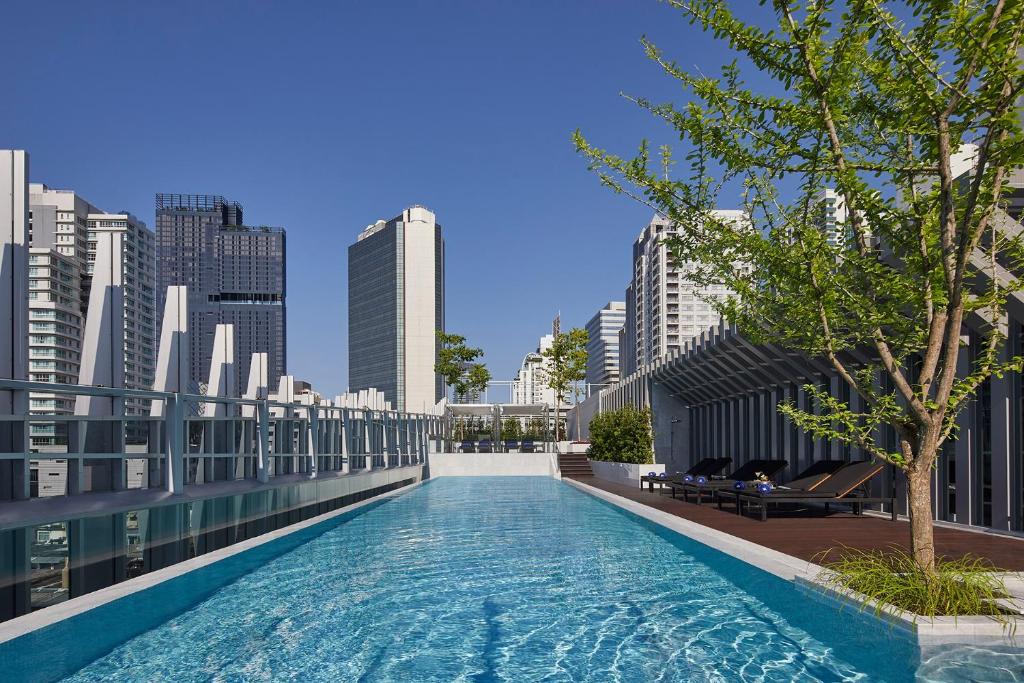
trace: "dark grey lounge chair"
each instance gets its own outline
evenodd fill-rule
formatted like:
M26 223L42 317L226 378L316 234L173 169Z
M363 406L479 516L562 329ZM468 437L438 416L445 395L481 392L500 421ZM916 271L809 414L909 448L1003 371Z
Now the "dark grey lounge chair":
M699 461L684 473L671 476L658 476L642 475L640 479L641 490L646 482L650 492L653 492L653 487L656 482L662 488L670 482L682 483L685 476L689 475L693 477L700 476L709 477L719 473L731 462L731 458L705 458Z
M788 462L784 460L752 460L740 467L727 477L723 479L710 479L702 485L696 482L670 483L674 498L677 490L682 490L685 499L688 503L689 493L696 493L696 504L701 504L705 493L713 496L715 491L719 489L731 489L737 481L747 482L753 480L760 473L771 479L788 466Z
M493 453L493 442L488 439L483 439L479 441L479 453Z
M820 486L833 474L847 464L843 461L837 460L822 460L812 464L804 470L794 479L783 486L777 487L776 490L793 491L812 491ZM740 514L739 496L746 492L750 493L750 489L738 490L734 489L719 489L714 493L720 510L724 500L731 500L736 506L736 513Z
M511 452L519 449L519 442L516 440L505 440L504 443L505 452Z
M885 497L868 497L865 483L885 469L884 462L854 461L838 470L821 484L812 490L799 490L778 488L764 494L755 490L742 492L736 499L742 513L742 505L759 506L761 510L761 521L767 521L768 505L793 504L823 504L827 513L831 504L838 503L850 505L856 514L862 514L864 504L890 504L891 520L896 522L895 498L891 496Z
M471 453L476 452L476 447L474 442L469 440L463 440L460 445L459 450L463 453Z
M536 448L533 440L524 439L521 444L520 452L525 453L534 453Z

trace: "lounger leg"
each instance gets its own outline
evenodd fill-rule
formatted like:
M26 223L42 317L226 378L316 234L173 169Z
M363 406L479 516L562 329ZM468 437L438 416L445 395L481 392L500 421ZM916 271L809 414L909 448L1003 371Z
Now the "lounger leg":
M891 521L897 521L897 513L895 505L895 500L894 498L890 500L891 516Z
M736 514L738 515L742 515L742 501L741 499L737 494L736 499Z
M761 521L766 523L767 519L767 511L768 505L767 501L761 500Z
M717 501L717 505L719 510L723 510L722 501L722 497L720 494L716 495Z

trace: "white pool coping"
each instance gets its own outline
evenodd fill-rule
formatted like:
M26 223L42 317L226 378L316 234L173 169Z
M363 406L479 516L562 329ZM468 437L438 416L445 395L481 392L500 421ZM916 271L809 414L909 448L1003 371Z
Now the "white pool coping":
M147 589L161 583L286 536L298 531L379 501L405 493L422 484L427 480L420 480L413 483L320 515L289 525L205 554L122 582L0 623L0 644L83 613L100 606Z
M932 618L903 611L887 604L876 614L877 602L853 591L842 591L823 583L819 576L825 570L821 566L689 520L684 519L575 480L566 478L564 482L591 495L788 581L808 590L815 591L844 607L859 610L888 624L908 631L915 636L922 652L953 643L1004 645L1024 648L1024 619L1009 616L1010 626L1005 625L988 616L941 616Z

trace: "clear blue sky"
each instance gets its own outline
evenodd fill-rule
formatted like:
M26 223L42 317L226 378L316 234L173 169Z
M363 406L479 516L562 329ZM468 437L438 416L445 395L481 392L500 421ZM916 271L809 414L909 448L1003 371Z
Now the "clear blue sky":
M630 243L651 215L648 209L602 188L573 149L569 135L578 126L602 147L630 153L642 137L671 142L670 131L618 95L620 91L678 101L682 93L644 56L638 41L646 33L681 63L714 72L728 58L722 46L688 25L676 11L653 0L499 2L468 0L461 2L260 3L196 2L7 2L0 12L0 58L5 66L0 124L0 147L30 150L32 180L75 190L108 211L127 209L152 225L155 192L219 193L243 203L247 222L287 227L289 371L331 394L347 387L347 247L365 225L417 202L435 210L447 238L447 326L483 348L495 379L509 379L560 309L564 327L583 324L606 300L621 299L630 273Z

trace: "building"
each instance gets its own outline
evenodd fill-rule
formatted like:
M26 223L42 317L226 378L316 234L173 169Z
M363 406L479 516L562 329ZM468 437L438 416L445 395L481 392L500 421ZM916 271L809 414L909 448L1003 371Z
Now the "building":
M624 327L626 319L625 301L611 301L596 313L585 326L588 334L587 351L586 383L590 385L610 385L620 380L620 365L619 352L620 344L619 333Z
M287 372L286 289L286 234L283 228L244 226L242 205L216 195L156 194L157 310L162 311L167 287L177 285L188 286L190 381L197 385L208 382L216 325L233 324L235 371L235 387L245 387L253 352L268 353L268 386L276 386L281 375Z
M88 216L88 246L86 272L91 277L96 254L97 235L102 232L118 232L122 234L122 270L124 317L124 388L151 390L153 386L156 358L156 317L155 235L143 222L128 212L112 214L91 212ZM137 399L126 399L124 412L128 415L149 415L149 401Z
M46 247L32 247L29 251L29 307L29 380L65 384L77 384L81 357L83 318L81 307L81 271L78 259ZM29 401L30 414L70 415L74 413L75 401L72 396L53 393L32 392ZM66 443L67 424L33 424L30 438L32 446L45 446Z
M536 351L527 353L517 374L513 381L511 403L519 405L546 404L552 406L556 404L555 392L548 384L550 361L543 356L543 352L552 347L554 336L549 334L541 337Z
M30 203L29 336L30 374L38 380L72 384L79 383L82 337L88 305L97 234L106 231L123 232L122 275L123 281L125 368L125 389L151 389L156 355L154 306L155 270L154 234L141 221L127 213L107 214L72 190L55 189L33 182L29 188ZM39 412L74 413L74 404L65 396L32 394L29 408ZM65 443L66 429L63 424L50 428L41 425L33 427L31 438L33 445L53 445ZM128 415L143 414L149 408L133 398L124 406Z
M689 263L675 263L663 239L678 231L667 219L656 215L635 240L633 247L633 278L627 304L626 318L632 322L634 361L629 368L635 370L678 351L682 344L718 322L720 316L710 301L724 299L729 293L724 285L698 285L693 280L694 265ZM745 213L738 210L715 210L715 215L741 223L746 221Z
M820 226L829 244L840 247L848 233L852 231L852 226L847 226L848 216L843 198L834 189L826 188L821 191L819 198L820 216Z
M362 231L348 250L349 392L375 388L383 392L385 399L399 411L426 412L444 397L443 379L434 370L437 357L436 330L444 330L445 295L444 291L445 247L441 228L432 212L417 204L389 221L379 220Z

